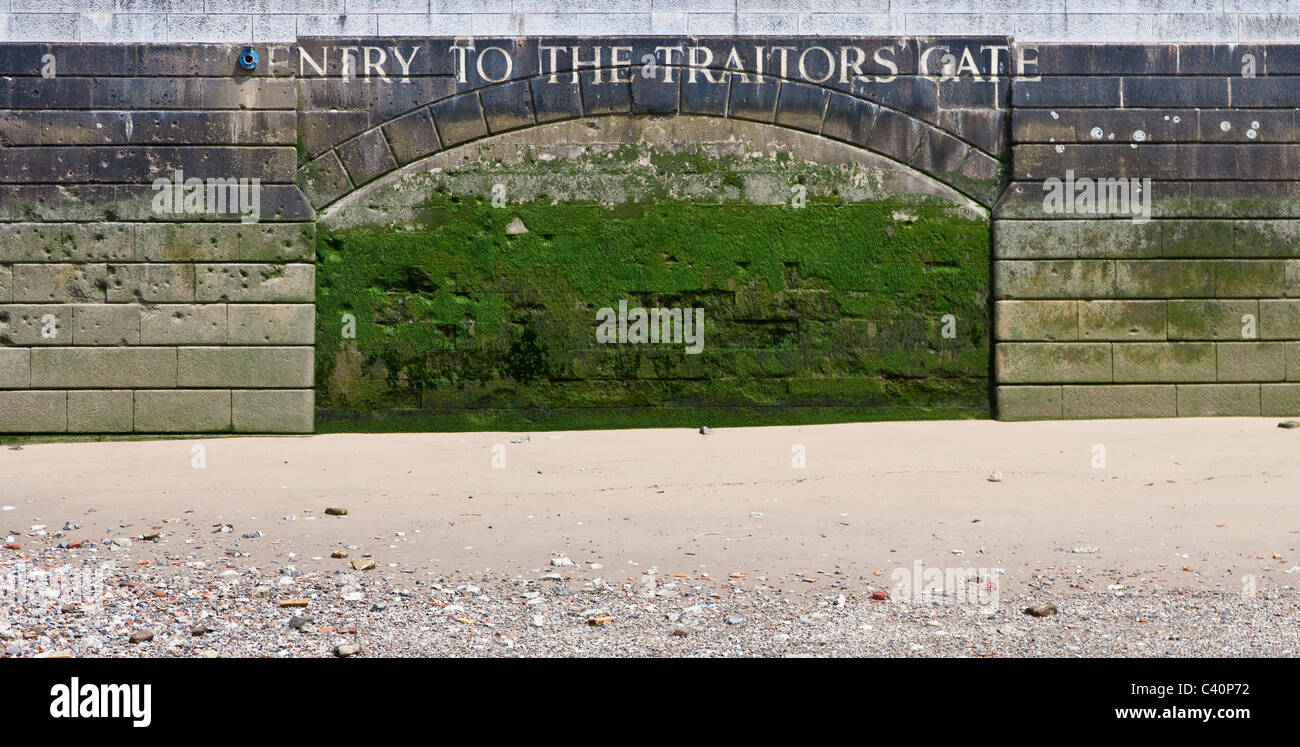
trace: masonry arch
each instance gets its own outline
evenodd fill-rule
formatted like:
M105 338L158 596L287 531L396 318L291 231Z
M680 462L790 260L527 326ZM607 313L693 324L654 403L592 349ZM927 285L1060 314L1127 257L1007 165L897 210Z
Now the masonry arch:
M629 75L626 67L585 71L578 83L551 80L555 76L537 75L444 96L384 118L391 106L372 114L358 133L344 128L341 141L320 149L299 171L298 183L315 209L326 208L376 180L436 154L496 136L567 121L600 117L705 117L757 123L836 141L915 171L989 209L1005 187L1005 173L997 152L1005 141L996 131L1005 126L996 109L969 108L940 111L913 88L943 85L932 77L910 76L896 80L897 88L873 86L870 91L855 91L769 76L760 83L727 71L710 71L722 82L707 86L690 82L689 68L673 68L677 74L646 80L633 72L627 80L608 80L616 74Z

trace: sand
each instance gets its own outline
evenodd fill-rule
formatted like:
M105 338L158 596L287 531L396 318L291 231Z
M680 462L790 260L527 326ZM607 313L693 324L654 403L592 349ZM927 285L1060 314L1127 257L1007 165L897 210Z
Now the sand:
M1300 563L1300 430L1278 429L1276 419L1242 418L1011 423L972 421L718 429L706 436L687 429L563 432L360 435L34 444L0 450L0 505L0 530L60 529L66 520L82 526L57 539L19 537L24 545L141 534L161 525L172 554L248 553L244 565L327 571L347 562L328 558L331 549L354 544L353 557L372 552L382 569L499 574L532 573L557 555L604 568L605 575L634 577L651 566L666 574L762 574L778 586L818 572L866 578L913 566L1005 569L1004 594L1023 590L1023 583L1072 569L1089 578L1088 591L1132 573L1166 588L1235 591L1247 583L1274 589L1300 579L1285 572ZM328 505L348 508L347 517L323 516ZM195 467L195 447L200 445L205 466Z

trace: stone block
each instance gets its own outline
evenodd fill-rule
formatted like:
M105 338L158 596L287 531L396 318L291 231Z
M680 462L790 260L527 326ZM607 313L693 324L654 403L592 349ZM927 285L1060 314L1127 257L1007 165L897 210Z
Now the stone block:
M1110 343L1061 343L1009 342L995 344L995 362L996 381L1000 384L1029 383L1073 383L1110 382L1112 378L1112 356Z
M107 275L107 302L114 303L143 302L148 303L168 303L191 302L195 299L195 266L191 264L168 263L109 265Z
M105 300L105 293L107 270L104 264L74 264L53 263L49 264L17 264L13 266L13 300L18 303L79 302L101 302Z
M1156 385L1118 385L1062 386L1063 416L1068 419L1098 419L1172 417L1177 416L1177 395L1175 385L1170 384Z
M132 304L99 304L89 305L79 304L72 306L72 341L74 345L104 346L139 345L141 341L140 332L142 307Z
M1070 259L1078 256L1079 229L1081 221L1065 220L1021 221L999 220L993 223L994 257L998 259Z
M273 390L237 390L232 390L233 426L235 431L243 433L312 433L314 425L314 391L309 389Z
M132 431L134 419L133 392L129 390L72 390L67 392L67 430L73 433L128 433Z
M257 303L288 302L313 303L315 299L315 289L314 264L199 264L197 268L196 300L203 302L223 301Z
M218 303L208 304L167 304L152 306L143 309L139 321L141 345L218 345L227 343L227 305Z
M31 367L31 385L36 388L68 388L73 389L147 387L175 387L177 383L176 348L150 347L121 348L109 347L38 348L32 350Z
M315 306L311 304L230 304L229 309L229 345L313 345L315 340Z
M396 163L381 130L376 128L346 142L338 147L337 152L353 184L360 186L396 168Z
M1166 307L1164 301L1146 301L1084 300L1079 302L1079 339L1083 341L1156 341L1166 339Z
M1063 415L1061 386L1000 386L996 388L997 406L997 416L999 420L1060 419Z
M441 143L446 148L486 136L487 131L477 93L466 93L432 104L430 108Z
M1281 381L1286 380L1286 355L1285 344L1280 342L1221 342L1216 344L1217 352L1218 382L1248 382Z
M1115 296L1115 262L1108 260L1004 260L995 262L995 288L998 299L1058 299L1107 298Z
M185 387L296 388L313 387L314 360L312 347L188 347L178 349L179 386Z
M1211 298L1215 297L1215 270L1213 260L1115 260L1115 297L1125 299Z
M1207 300L1169 300L1168 305L1168 340L1239 340L1252 339L1243 336L1251 317L1257 321L1249 327L1255 330L1254 335L1259 336L1259 310L1257 301Z
M1261 399L1260 384L1178 384L1177 389L1177 415L1183 417L1236 416L1259 416L1261 412Z
M516 81L481 91L480 98L489 134L496 134L529 126L535 122L528 81Z
M1079 325L1078 302L1070 300L1058 301L1005 301L996 301L996 339L1000 341L1074 341L1079 339Z
M206 433L232 430L231 392L227 390L136 390L134 394L134 431L142 433Z
M1118 383L1136 383L1213 382L1217 380L1214 343L1204 342L1136 342L1132 343L1115 343L1114 348L1114 381Z
M0 391L0 432L11 433L32 433L63 432L67 430L67 400L66 393L61 391Z
M33 305L24 304L0 305L0 345L49 346L65 346L73 344L73 306L65 304Z
M30 385L30 350L26 348L20 348L0 347L0 389L27 389Z

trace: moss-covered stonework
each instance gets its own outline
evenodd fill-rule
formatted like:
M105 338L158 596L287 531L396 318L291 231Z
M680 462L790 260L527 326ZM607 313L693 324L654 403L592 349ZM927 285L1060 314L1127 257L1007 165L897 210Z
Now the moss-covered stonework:
M849 167L685 155L670 157L623 152L556 162L502 168L480 163L452 173L425 175L426 196L414 218L401 227L354 226L318 232L317 397L319 430L496 429L790 423L885 419L988 416L989 318L989 238L985 219L932 198L848 203L834 185L851 183ZM704 350L689 356L683 344L597 344L596 312L624 301L640 307L704 308ZM610 204L564 199L571 190L624 197L623 188L589 183L601 175L625 187L628 179L655 185L650 200ZM733 199L716 203L675 196L674 186L706 178L734 186ZM803 208L746 198L793 184L817 184ZM492 179L528 200L492 207ZM946 313L955 316L955 339L942 336ZM355 316L355 340L344 337L345 313ZM508 233L511 224L526 226L526 233ZM545 194L523 191L525 181Z

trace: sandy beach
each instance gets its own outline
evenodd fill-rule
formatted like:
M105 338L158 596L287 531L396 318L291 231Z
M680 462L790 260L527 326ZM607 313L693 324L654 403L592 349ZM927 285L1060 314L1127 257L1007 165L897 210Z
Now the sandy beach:
M517 606L524 627L540 605L526 590L568 588L575 597L612 590L671 634L681 624L666 596L715 596L714 586L835 610L905 608L924 625L948 615L979 623L974 605L929 606L899 597L897 569L971 569L997 584L1003 619L1014 624L1067 625L1071 607L1113 611L1117 625L1130 618L1126 605L1187 597L1226 625L1264 613L1280 637L1257 652L1283 656L1297 651L1293 570L1300 566L1300 505L1294 488L1300 475L1300 432L1278 428L1276 419L1183 419L1012 423L985 421L888 423L714 430L706 435L688 429L567 432L364 435L35 444L0 449L0 529L15 533L3 564L112 562L120 577L165 589L244 582L271 587L262 597L267 619L289 618L275 603L301 585L314 606L348 617L347 592L359 577L367 607L381 585L398 606L416 598L428 607L428 586ZM577 598L560 614L582 627L598 606ZM212 612L172 612L167 624L182 632ZM1061 615L1036 619L1020 609L1039 600L1058 604ZM1044 645L1020 654L1068 653L1065 644ZM356 571L351 561L371 556L375 569ZM51 639L43 649L77 649L70 642ZM327 507L347 508L347 516L325 516ZM300 653L329 654L324 643ZM852 631L875 623L845 620ZM187 634L180 654L196 650Z

